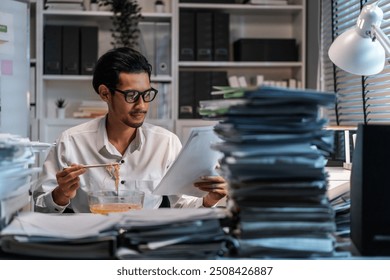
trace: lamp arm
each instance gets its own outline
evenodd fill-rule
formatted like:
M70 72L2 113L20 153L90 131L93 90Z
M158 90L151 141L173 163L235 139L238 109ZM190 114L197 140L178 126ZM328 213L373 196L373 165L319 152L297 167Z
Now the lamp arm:
M372 35L373 40L377 39L382 46L384 48L387 55L390 56L390 41L388 37L378 26L374 25L372 25L372 32L371 30L373 37Z

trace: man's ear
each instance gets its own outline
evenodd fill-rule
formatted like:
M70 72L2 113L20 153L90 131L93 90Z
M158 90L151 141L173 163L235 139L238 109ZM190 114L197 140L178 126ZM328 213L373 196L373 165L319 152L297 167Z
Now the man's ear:
M109 98L111 94L110 95L110 90L104 85L100 85L98 89L99 95L103 101L108 102Z

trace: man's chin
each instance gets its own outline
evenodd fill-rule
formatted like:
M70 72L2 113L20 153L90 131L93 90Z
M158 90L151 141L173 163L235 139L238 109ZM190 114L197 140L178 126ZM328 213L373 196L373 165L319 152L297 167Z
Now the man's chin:
M143 124L143 120L142 122L136 123L132 123L128 126L135 128L138 128L142 126Z

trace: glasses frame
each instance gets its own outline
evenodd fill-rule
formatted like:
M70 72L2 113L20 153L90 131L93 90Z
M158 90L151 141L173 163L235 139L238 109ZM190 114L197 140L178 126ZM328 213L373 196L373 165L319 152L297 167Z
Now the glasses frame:
M152 87L142 92L135 90L125 90L125 91L115 88L111 88L110 90L114 92L116 91L124 95L125 99L126 102L130 104L136 103L139 99L141 95L142 96L142 100L146 103L148 103L154 100L157 95L158 91L158 90ZM150 100L149 101L145 100L145 97L144 97L146 93L151 92L149 91L153 91L155 92L154 97ZM128 101L127 98L128 94L132 92L137 94L135 98L132 99L135 101Z

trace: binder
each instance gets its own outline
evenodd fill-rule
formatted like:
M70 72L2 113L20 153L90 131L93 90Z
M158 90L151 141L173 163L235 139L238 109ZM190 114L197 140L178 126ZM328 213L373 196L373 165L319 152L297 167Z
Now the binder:
M140 42L139 47L140 51L148 60L148 61L152 66L152 75L156 75L156 69L157 67L155 59L155 35L156 37L155 28L155 23L151 22L141 22L139 23L140 35Z
M156 75L170 75L171 71L171 28L170 23L160 22L155 23L156 33L156 40L155 44L156 52L156 65L155 63L156 71Z
M219 13L215 12L213 15L213 33L214 61L229 61L229 33L230 35L229 24L230 20L229 18L229 14L225 13Z
M62 68L62 26L47 25L44 29L44 74L61 74Z
M195 100L194 77L194 72L188 71L180 71L179 74L179 111L178 109L179 115L179 119L190 119L194 118L194 106Z
M214 71L212 72L211 73L211 87L210 92L213 91L213 86L229 86L229 84L227 76L228 75L226 71ZM223 95L211 95L211 99L223 99Z
M205 71L201 71L197 72L194 72L195 92L195 102L193 111L195 112L194 118L203 118L199 114L199 102L203 100L208 100L212 99L211 94L211 87L212 89L211 80L211 72Z
M80 74L79 67L79 62L80 58L79 51L79 27L75 26L63 26L63 30L62 34L63 38L62 49L62 74L71 75L76 75Z
M213 56L212 51L213 45L212 47L213 42L212 25L213 21L211 12L197 12L196 15L196 61L211 61Z
M80 71L82 75L92 75L96 62L98 58L98 27L94 26L84 26L80 28Z
M195 13L188 11L180 11L179 20L179 61L195 61Z

